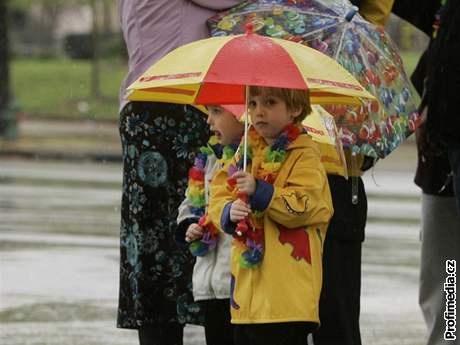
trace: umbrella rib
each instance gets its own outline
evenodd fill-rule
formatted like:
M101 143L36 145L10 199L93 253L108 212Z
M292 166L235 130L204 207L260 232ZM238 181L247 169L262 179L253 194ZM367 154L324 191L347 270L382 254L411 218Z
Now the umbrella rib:
M364 66L365 64L366 69L373 71L374 69L370 66L368 60L364 57L366 57L366 53L363 48L362 43L359 48L361 55L364 58L362 59ZM378 99L379 103L380 101L380 100L378 96L375 97Z
M369 63L365 57L366 55L362 45L360 45L359 49L361 54L363 63L368 70L373 70L373 69L369 64ZM368 92L369 92L375 96L376 98L376 99L380 105L379 113L380 111L380 113L385 111L386 113L386 109L383 109L382 106L384 107L384 105L381 101L378 92L377 93L375 89L373 93L372 91L366 88ZM364 121L363 124L362 123L361 128L364 124Z
M340 16L338 15L334 16L322 13L312 12L308 11L304 11L298 10L300 11L296 11L297 13L304 14L308 14L314 16L329 18L333 19L340 18Z
M337 26L342 23L341 22L337 22L328 26L322 27L313 31L312 31L300 36L300 37L305 38L312 35L317 33L328 29L335 26Z
M388 57L388 54L383 51L371 40L367 37L367 33L363 32L365 30L361 29L363 28L357 27L357 30L361 32L361 36L366 39L367 42L374 47L377 51L387 59L391 60L392 59Z
M203 82L202 81L199 85L198 89L196 91L196 95L194 101L194 103L200 94L201 90L203 86ZM205 106L207 105L202 105Z
M246 15L252 13L267 12L265 11L270 10L267 8L263 8L265 9L256 9L248 10L236 13L231 13L225 16L226 17L230 17ZM339 15L335 16L325 14L316 12L312 12L306 11L297 10L294 12L304 14L309 14L313 16L323 17L328 18L335 19L340 17ZM276 7L281 8L284 10L291 10L291 8L287 6L278 6Z
M334 12L336 11L333 11L330 7L331 4L325 3L324 1L320 0L316 0L316 2L320 4L325 8L329 9L330 11ZM340 16L339 14L338 16Z
M343 41L343 36L344 38L345 32L348 30L350 23L349 22L345 23L346 27L345 28L342 32L339 40L339 44L337 49L334 55L334 60L338 61L338 56L341 50Z

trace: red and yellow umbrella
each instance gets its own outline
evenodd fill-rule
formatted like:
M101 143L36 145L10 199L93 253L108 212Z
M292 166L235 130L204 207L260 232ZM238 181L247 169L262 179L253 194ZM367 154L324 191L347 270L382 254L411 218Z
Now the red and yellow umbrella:
M128 87L128 99L135 101L154 101L187 104L245 104L245 86L257 86L302 89L309 89L312 104L361 104L361 99L374 99L374 97L363 88L352 75L332 59L314 49L284 40L261 36L250 32L243 35L210 38L198 41L179 47L165 56L152 66Z

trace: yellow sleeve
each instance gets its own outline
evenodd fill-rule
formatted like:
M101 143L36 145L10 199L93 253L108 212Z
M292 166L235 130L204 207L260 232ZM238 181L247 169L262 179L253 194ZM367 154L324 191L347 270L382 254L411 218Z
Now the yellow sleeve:
M225 205L229 202L233 201L236 197L236 193L230 190L227 183L227 171L225 168L218 171L214 176L210 184L210 196L208 206L208 216L210 221L221 231L221 215Z
M292 228L328 222L333 214L333 207L326 175L324 170L321 165L319 157L314 150L303 150L292 167L284 187L275 186L273 195L269 205L266 210L267 215L274 221L288 228Z
M388 19L391 12L393 6L394 0L364 0L358 12L367 20L373 24L383 27Z

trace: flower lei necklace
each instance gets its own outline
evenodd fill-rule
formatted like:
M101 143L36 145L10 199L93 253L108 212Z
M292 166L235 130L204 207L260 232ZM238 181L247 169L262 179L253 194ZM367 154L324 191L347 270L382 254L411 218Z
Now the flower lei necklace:
M212 136L208 142L207 146L201 147L195 159L194 165L189 171L188 187L186 196L189 198L191 205L190 210L192 214L199 218L198 225L204 228L204 232L203 237L192 242L189 247L191 253L195 256L203 256L216 247L218 236L218 231L212 222L210 222L206 212L205 170L208 158L212 155L221 156L217 163L224 163L233 158L235 152L231 145L224 146L219 144L216 137Z
M264 251L263 216L264 212L254 212L252 216L238 223L233 236L244 249L239 259L240 266L244 268L255 268L259 266L262 260ZM291 123L283 130L274 143L270 146L265 147L263 154L264 158L254 177L262 180L268 183L273 184L277 177L280 169L287 156L287 150L290 144L297 139L300 134L305 133L303 127ZM251 127L248 134L248 161L250 161L253 155L253 148L262 146L263 138ZM229 165L228 176L232 176L238 169L242 167L243 159L242 155L238 154L236 158L236 165ZM231 190L235 190L236 179L229 177L227 182ZM244 193L237 193L238 197L247 203L249 197ZM242 146L237 152L242 152Z

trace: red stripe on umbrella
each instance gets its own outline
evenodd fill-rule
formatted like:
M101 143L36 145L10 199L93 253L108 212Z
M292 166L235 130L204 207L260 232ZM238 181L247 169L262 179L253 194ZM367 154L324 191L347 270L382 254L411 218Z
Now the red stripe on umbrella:
M245 85L228 85L212 83L206 83L201 85L201 86L195 101L196 104L217 104L215 100L219 99L218 104L245 104Z
M204 79L205 83L212 82L226 84L264 86L299 89L307 89L307 86L295 63L284 48L265 37L251 34L246 34L231 40L223 46L214 59ZM271 52L268 56L266 52Z

